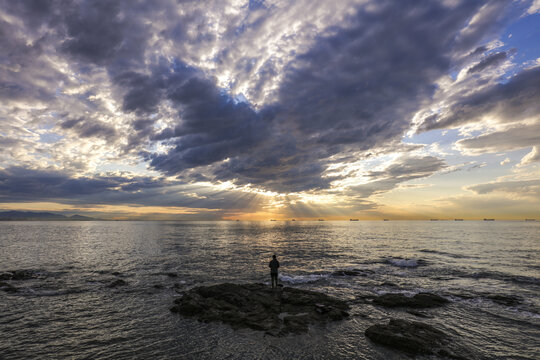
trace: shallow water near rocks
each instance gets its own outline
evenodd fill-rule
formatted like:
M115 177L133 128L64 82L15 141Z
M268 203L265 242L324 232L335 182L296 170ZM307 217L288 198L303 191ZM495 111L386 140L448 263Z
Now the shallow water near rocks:
M155 358L216 359L403 359L405 354L374 344L363 333L371 325L398 318L425 322L443 331L475 357L483 359L539 359L540 353L540 222L435 222L423 221L357 222L296 222L0 222L1 273L16 270L30 270L30 276L21 280L6 280L17 292L0 291L0 358L13 359L48 358L109 359ZM229 325L200 322L168 311L180 293L195 286L229 282L245 283L260 282L269 283L268 263L275 252L281 263L280 281L286 286L318 291L351 301L350 319L313 327L305 334L274 337L249 329L233 330ZM411 296L420 292L430 292L444 297L451 302L440 307L408 312L403 308L389 309L370 303L372 297L387 293L400 293Z

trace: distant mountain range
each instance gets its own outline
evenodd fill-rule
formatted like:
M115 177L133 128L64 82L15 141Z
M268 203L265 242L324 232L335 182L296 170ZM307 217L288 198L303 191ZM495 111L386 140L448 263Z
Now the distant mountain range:
M101 220L101 219L84 216L78 214L69 216L58 214L46 212L36 212L14 211L8 211L4 212L0 212L0 221L12 221L31 220L54 221L86 221Z

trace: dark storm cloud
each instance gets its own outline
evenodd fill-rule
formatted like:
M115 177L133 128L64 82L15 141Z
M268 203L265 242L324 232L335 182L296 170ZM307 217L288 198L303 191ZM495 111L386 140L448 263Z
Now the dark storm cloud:
M503 61L507 58L507 53L503 51L504 52L500 52L490 55L476 64L470 68L469 67L468 73L473 73L481 71L488 67L496 65Z
M116 138L117 134L116 129L112 126L95 119L75 118L77 119L72 119L66 120L60 123L60 127L63 129L69 129L77 133L80 137L85 138L92 137L101 138L109 140Z
M156 111L157 106L162 99L163 93L162 89L163 85L158 82L152 77L134 72L126 72L121 74L114 79L117 84L127 90L127 92L124 96L123 101L123 111L130 112L134 111L140 114L145 113L152 113Z
M478 121L483 116L487 114L491 114L495 116L502 122L514 122L530 118L537 117L540 112L540 66L523 71L512 78L506 83L499 83L461 98L455 100L448 112L427 118L421 127L419 131L426 131L435 129L450 128L456 127L468 123Z
M44 199L67 198L100 193L119 185L117 181L108 179L74 178L63 172L54 170L35 170L19 167L11 167L0 171L0 195L4 202L8 202L13 199L22 200L30 200L34 201Z
M122 22L118 19L119 5L116 1L96 1L94 2L85 2L81 7L71 10L66 17L66 26L68 38L62 44L62 50L75 56L98 64L115 55L118 50L123 39L123 29Z
M278 92L278 102L256 113L245 104L236 104L220 93L211 80L199 76L180 81L176 89L167 88L167 97L181 107L180 116L182 120L177 128L164 130L156 139L175 138L176 147L166 154L154 155L151 163L154 168L172 174L200 165L208 165L229 159L215 168L215 178L219 180L235 179L236 183L249 183L279 191L298 191L328 187L332 179L322 176L329 161L328 157L348 148L364 150L383 145L401 135L409 125L410 120L422 100L430 97L434 90L432 83L449 69L450 55L457 34L481 4L473 1L465 2L451 11L437 3L400 2L400 3L384 2L378 5L378 10L370 12L360 9L355 16L350 17L343 28L334 30L335 35L320 37L314 46L289 66ZM261 121L261 115L267 117L265 122Z
M169 206L190 207L200 209L244 209L252 204L254 195L231 191L217 191L206 188L189 186L178 182L172 182L164 179L145 176L107 175L99 175L91 177L78 176L62 171L49 169L39 170L20 167L10 167L0 171L0 198L2 202L16 202L55 201L67 204L125 204L146 206ZM203 192L206 196L196 195Z
M314 47L289 68L280 91L280 105L285 109L286 121L294 120L293 125L305 136L313 136L320 145L353 144L361 149L367 149L386 141L402 133L407 126L414 111L418 109L419 102L432 94L434 80L448 69L450 62L448 55L453 45L456 32L464 26L466 21L478 4L468 2L450 12L440 4L405 1L400 3L382 2L379 9L373 13L360 10L348 27L338 31L336 35L320 39Z
M2 0L0 2L2 9L14 15L23 19L28 24L30 29L37 29L41 25L53 22L59 19L58 12L54 10L64 8L71 3L71 0L24 0L20 1Z
M118 83L124 86L127 92L124 98L124 108L137 112L146 113L153 111L160 99L152 94L162 94L161 98L167 99L178 112L180 122L174 127L165 129L151 138L157 141L166 141L174 146L173 150L161 155L151 154L147 155L153 167L169 174L177 174L187 169L210 164L232 157L239 156L253 149L268 136L268 125L262 114L256 112L247 103L237 103L228 95L217 87L214 80L206 77L203 73L180 62L175 62L172 69L165 67L155 67L151 77L130 73L121 75L117 79ZM136 101L139 97L144 98L146 94L151 96L144 101Z
M43 48L45 40L42 38L29 42L16 26L0 18L0 101L1 105L6 105L13 101L50 101L54 99L54 91L53 87L65 80L65 76L58 73L55 69L51 69L50 65L38 59L44 52ZM49 71L40 72L45 69Z
M128 1L95 0L76 3L63 11L66 37L60 45L60 49L74 58L83 61L99 65L108 65L111 72L112 67L125 67L136 64L141 60L147 36L144 24L140 22L140 15L138 5Z
M137 149L153 168L165 174L188 178L190 173L204 167L203 178L218 181L232 180L239 184L251 184L271 190L290 192L328 188L337 177L324 176L333 155L348 151L365 151L395 143L409 126L412 116L434 92L433 82L450 70L456 49L470 53L494 26L486 19L500 17L497 13L507 2L482 7L483 1L464 1L450 10L440 2L418 1L378 1L373 7L360 7L340 24L319 35L311 47L287 66L282 83L276 91L276 101L256 109L250 104L236 101L223 89L218 88L216 79L201 70L188 66L189 46L204 47L215 40L211 19L199 10L187 9L182 14L164 1L150 2L103 1L80 1L24 2L20 5L10 5L8 11L24 19L51 27L47 38L58 53L70 60L74 70L86 73L95 68L104 68L114 86L112 97L121 99L123 111L133 117L132 129L125 134L128 139L126 149ZM58 125L63 129L72 131L83 137L98 137L110 140L123 136L112 126L92 117L72 116ZM185 49L185 59L165 59L151 44L154 38L176 48ZM153 125L163 116L159 112L161 106L173 108L177 122L158 132ZM267 59L255 77L263 83L277 75L274 63L281 59ZM22 96L17 82L7 81L1 90L10 96ZM237 68L251 73L256 59L247 57L238 61ZM240 29L230 25L224 31L223 36L232 38ZM157 142L170 148L164 153L151 152ZM149 33L152 23L165 24L159 33ZM461 31L480 8L480 14L466 32ZM216 55L216 62L225 57L224 53Z

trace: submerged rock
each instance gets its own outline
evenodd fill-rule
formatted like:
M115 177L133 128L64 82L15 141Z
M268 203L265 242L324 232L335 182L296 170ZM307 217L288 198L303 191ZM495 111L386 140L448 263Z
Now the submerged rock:
M366 276L373 273L373 271L366 269L363 270L359 269L354 269L350 270L338 270L333 272L331 276Z
M262 331L275 336L290 333L302 333L307 331L310 324L322 323L344 319L350 315L346 312L349 308L346 302L318 292L296 289L287 287L280 289L272 289L263 284L236 284L227 283L210 286L196 287L185 292L183 296L175 300L175 304L170 310L186 316L192 316L202 321L209 322L222 322L230 325L234 328L249 328Z
M107 287L112 288L118 287L120 286L124 286L128 284L127 282L121 279L117 279L108 284Z
M30 270L15 270L6 272L0 274L0 280L27 280L31 279L38 278L38 274L34 271Z
M473 358L470 353L465 352L466 356L462 355L460 350L455 348L450 337L443 332L430 325L425 323L400 319L391 319L389 324L377 324L370 327L365 331L365 335L372 341L407 353L413 355L435 355L449 358L458 359Z
M7 292L17 292L18 290L15 286L11 285L11 284L0 281L0 290Z
M434 294L428 293L421 293L417 294L412 297L408 297L402 294L396 293L388 293L380 296L374 299L373 302L378 305L386 307L402 307L425 308L436 307L441 306L449 302L449 300Z

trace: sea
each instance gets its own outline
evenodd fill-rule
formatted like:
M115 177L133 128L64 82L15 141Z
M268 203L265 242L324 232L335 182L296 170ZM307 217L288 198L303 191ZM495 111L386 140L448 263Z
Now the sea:
M363 334L367 328L396 318L425 322L448 334L454 343L467 351L471 359L540 359L540 222L510 221L272 221L262 222L234 221L202 222L114 221L0 222L0 273L26 269L27 279L3 281L18 291L0 290L0 359L409 359L406 354L372 342ZM251 329L235 330L223 323L206 323L171 312L173 301L191 287L221 283L270 283L268 263L274 253L280 262L280 281L284 286L317 291L350 301L350 317L346 320L313 326L304 334L276 337ZM399 308L390 309L371 304L371 298L387 293L399 293L411 296L421 292L433 293L450 300L445 306L412 312ZM438 359L433 356L417 356L416 359Z

